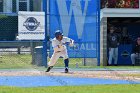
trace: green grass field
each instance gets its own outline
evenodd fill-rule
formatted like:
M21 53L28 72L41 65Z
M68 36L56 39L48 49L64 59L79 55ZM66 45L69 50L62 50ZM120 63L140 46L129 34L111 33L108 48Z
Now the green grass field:
M24 69L31 68L35 68L36 66L31 64L32 62L32 56L28 54L19 54L21 55L17 54L10 54L8 55L1 55L0 60L0 69L22 69L26 68ZM82 64L82 59L78 58L76 59L70 59L70 67L73 67L71 68L75 67L75 66L77 62L80 67L84 66ZM60 58L55 66L58 67L64 67L63 59L61 58Z
M4 15L0 15L0 19L5 18L6 18L8 17Z
M104 85L86 86L67 86L59 87L61 86L53 87L44 87L26 88L14 87L0 86L0 93L140 93L140 84L133 84L129 85ZM31 64L32 60L31 55L15 55L11 54L13 55L2 55L0 59L0 69L27 69L42 68L40 69L44 70L47 68L42 67L38 67L34 65ZM131 69L135 69L140 70L140 66L111 66L107 67L101 66L83 66L82 61L82 59L70 59L70 66L71 68L75 68L77 66L74 64L78 63L79 68L86 69L86 68L95 69L101 68L112 69L116 68L121 69L126 69L130 70ZM56 67L64 67L64 64L62 59L59 59L57 65L56 63ZM136 74L135 74L133 75L140 76Z
M140 84L138 85L134 85L135 84L131 85L104 85L88 86L67 86L59 87L61 86L57 87L59 86L55 87L43 87L27 88L11 87L7 87L1 86L0 89L0 93L140 93Z
M1 55L0 62L0 69L16 69L21 68L19 69L26 68L33 68L33 67L32 63L31 65L32 59L31 55L26 54L28 55L23 54L19 55L15 54L11 54L7 55Z

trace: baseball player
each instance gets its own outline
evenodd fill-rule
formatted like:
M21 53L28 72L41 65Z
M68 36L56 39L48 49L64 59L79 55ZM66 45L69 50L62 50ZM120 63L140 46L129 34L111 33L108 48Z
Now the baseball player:
M56 63L59 58L59 57L63 57L65 65L65 73L68 73L69 60L67 52L66 44L69 43L70 46L73 46L74 44L74 40L71 39L67 37L64 37L62 32L59 30L58 29L55 33L55 37L56 38L52 39L52 46L54 50L53 54L49 62L48 63L48 67L46 71L47 72L49 72L53 67Z
M115 31L115 27L111 26L110 29L110 33L109 33L107 38L108 42L106 43L108 43L109 51L109 55L108 66L111 66L112 64L112 60L114 57L114 62L115 66L117 66L118 56L118 47L120 42L120 38L118 34L113 31Z
M138 37L135 44L131 47L133 47L132 50L131 59L133 67L135 64L136 58L139 58L140 56L140 37Z

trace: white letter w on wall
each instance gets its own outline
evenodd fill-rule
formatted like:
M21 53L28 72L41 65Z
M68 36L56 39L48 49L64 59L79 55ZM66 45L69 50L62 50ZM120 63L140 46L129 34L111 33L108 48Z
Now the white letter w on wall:
M56 0L57 2L58 8L60 15L61 23L64 35L68 36L69 31L71 22L72 15L73 13L75 21L76 27L75 25L77 32L79 40L82 36L82 35L84 28L86 14L88 6L89 1L90 1L92 0ZM83 9L83 13L82 10L81 1L84 2L85 2L84 8ZM71 1L70 6L67 6L67 2L66 4L67 1L69 2ZM68 8L66 7L70 7L70 9L68 13Z

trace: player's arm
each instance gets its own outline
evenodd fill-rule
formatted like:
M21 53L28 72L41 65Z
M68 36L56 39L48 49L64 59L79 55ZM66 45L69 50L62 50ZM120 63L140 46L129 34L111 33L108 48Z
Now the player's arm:
M63 38L65 42L65 44L74 45L74 40L70 38L66 37L63 37Z
M74 40L70 39L70 46L74 46Z
M74 46L74 40L70 38L66 38L66 42L69 42L69 46Z

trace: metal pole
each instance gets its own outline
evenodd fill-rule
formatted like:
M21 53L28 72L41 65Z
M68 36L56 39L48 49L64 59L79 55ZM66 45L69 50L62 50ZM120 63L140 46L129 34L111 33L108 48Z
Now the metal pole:
M32 63L31 64L35 65L36 64L35 61L35 46L33 41L31 39L30 42L30 47L32 58Z
M16 0L16 11L18 14L19 8L19 0Z
M97 6L98 10L98 66L100 66L100 0L97 0L98 8Z
M20 53L21 49L20 48L22 47L18 46L17 50L18 49L17 53L18 51L18 54L22 54Z
M139 10L140 8L140 0L139 1Z
M30 0L27 0L27 11L30 11Z
M45 13L45 38L43 42L43 51L42 49L43 53L43 66L47 67L47 0L43 0L43 10Z

